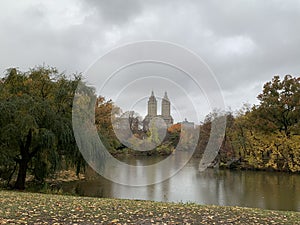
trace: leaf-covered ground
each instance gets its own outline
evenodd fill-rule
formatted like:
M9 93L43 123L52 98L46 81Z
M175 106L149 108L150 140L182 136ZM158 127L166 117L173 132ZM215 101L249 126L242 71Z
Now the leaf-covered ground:
M82 197L19 192L5 191L0 191L0 224L300 224L300 212L290 212L274 211L236 207L203 206L195 204L186 204L164 203L148 201L105 199Z

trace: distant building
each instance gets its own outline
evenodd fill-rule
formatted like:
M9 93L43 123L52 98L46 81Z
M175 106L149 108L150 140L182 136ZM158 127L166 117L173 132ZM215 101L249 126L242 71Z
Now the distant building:
M152 119L157 117L163 119L168 127L172 125L173 123L173 119L171 115L171 107L170 102L167 95L167 93L166 91L162 100L161 111L161 115L157 115L157 101L153 91L152 91L151 95L149 98L148 103L148 107L147 114L143 122L143 126L144 130L148 130L149 128L149 124Z
M194 122L189 122L186 117L185 120L182 122L180 123L184 126L182 127L189 128L195 128L195 126Z

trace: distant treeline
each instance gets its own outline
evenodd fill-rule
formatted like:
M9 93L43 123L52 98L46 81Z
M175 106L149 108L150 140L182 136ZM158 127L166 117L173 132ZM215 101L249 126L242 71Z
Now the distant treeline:
M25 73L15 68L8 69L5 76L0 81L0 179L17 189L25 189L26 176L33 175L35 181L43 182L57 171L67 167L73 167L78 174L85 166L85 162L76 144L72 128L72 111L74 95L78 84L83 82L80 74L69 76L58 72L56 68L44 67L34 67ZM222 113L210 113L202 124L197 127L200 133L194 156L199 158L205 149L209 139L212 122L220 117L227 117L227 122L225 136L220 150L215 162L222 166L249 169L267 169L296 172L300 172L300 79L287 75L281 81L278 75L264 85L262 92L258 97L260 103L251 107L247 106L235 114L231 112ZM186 138L180 141L186 144L186 150L189 150L189 143L195 141L193 136L187 138L179 123L168 128L164 141L159 139L154 128L147 131L142 129L140 116L133 112L123 112L112 101L96 95L94 89L87 87L82 94L86 96L93 96L88 100L95 104L95 123L101 140L112 154L136 154L136 152L122 144L116 136L112 121L128 119L131 132L125 134L132 135L132 138L144 140L152 136L151 142L163 142L154 149L139 154L154 155L152 154L169 155L175 150L180 138Z
M293 77L287 74L282 81L278 76L274 76L272 80L263 85L262 93L258 95L259 104L252 106L247 105L234 115L230 112L226 113L227 120L225 136L218 156L216 160L219 160L221 165L228 167L237 167L243 169L253 169L300 172L300 78ZM211 114L206 119L201 127L202 137L209 137L211 121L218 117L218 115ZM200 154L205 148L208 138L204 138L200 140L199 150Z
M282 81L279 76L274 76L272 80L266 83L263 87L262 93L258 95L259 104L251 106L247 105L237 112L213 112L206 116L205 120L200 125L195 127L195 131L199 131L199 137L194 154L194 157L200 158L205 150L211 134L211 127L214 121L218 120L222 117L226 117L226 131L218 155L212 165L218 165L222 167L231 168L250 169L300 172L300 78L293 77L287 74ZM176 149L179 139L183 146L188 150L190 145L195 142L196 135L184 136L181 123L175 124L168 128L166 136L164 140L156 140L163 143L151 151L141 152L132 151L118 141L115 136L110 122L111 118L101 107L111 110L117 107L110 101L100 98L101 103L99 109L102 113L97 121L99 133L106 142L109 149L114 154L122 152L126 149L128 153L150 155L156 154L167 155L172 153ZM132 135L141 139L145 139L149 131L143 131L140 117L135 112L127 112L126 118L129 118ZM113 111L120 113L117 109ZM104 117L106 122L99 120L104 120Z

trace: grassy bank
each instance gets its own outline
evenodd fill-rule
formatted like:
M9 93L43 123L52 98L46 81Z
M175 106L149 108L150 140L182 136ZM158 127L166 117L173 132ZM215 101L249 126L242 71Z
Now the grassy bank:
M32 193L7 191L0 191L0 224L9 224L13 223L18 224L69 224L73 223L82 224L300 224L300 212L287 212L235 207L203 206L195 204L186 204L164 203L148 201L105 199L59 195L52 195Z

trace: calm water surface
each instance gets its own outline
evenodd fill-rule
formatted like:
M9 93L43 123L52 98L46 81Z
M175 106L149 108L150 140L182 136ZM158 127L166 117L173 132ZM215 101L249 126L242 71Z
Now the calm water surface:
M201 173L197 171L199 160L193 159L179 172L174 176L167 180L158 184L140 187L133 187L117 184L109 181L94 173L90 172L90 176L94 176L92 180L71 182L64 185L64 190L69 191L76 188L76 192L82 195L91 196L130 199L138 199L173 202L193 202L201 204L227 205L253 207L269 209L300 211L300 175L276 172L248 171L232 171L226 170L208 169ZM155 163L160 158L150 158L141 157L133 159L122 159L130 164L141 165L146 165L150 163ZM161 172L153 170L153 175L156 176ZM123 176L128 176L125 172Z

